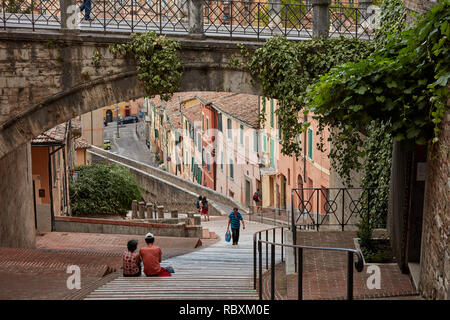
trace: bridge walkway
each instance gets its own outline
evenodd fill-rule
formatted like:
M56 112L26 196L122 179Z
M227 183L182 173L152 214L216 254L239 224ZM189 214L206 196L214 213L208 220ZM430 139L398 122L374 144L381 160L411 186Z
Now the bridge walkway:
M220 241L204 249L165 260L160 265L165 266L171 265L176 270L172 277L149 277L129 278L121 276L98 288L86 296L86 300L130 299L171 300L209 300L242 299L249 300L258 299L257 291L253 289L253 236L254 232L272 227L269 225L247 221L245 230L241 229L239 244L235 246L224 241L227 220L223 217L213 219L209 222L202 222L203 226L221 237ZM276 262L281 261L281 254L277 251ZM280 240L280 233L275 236Z

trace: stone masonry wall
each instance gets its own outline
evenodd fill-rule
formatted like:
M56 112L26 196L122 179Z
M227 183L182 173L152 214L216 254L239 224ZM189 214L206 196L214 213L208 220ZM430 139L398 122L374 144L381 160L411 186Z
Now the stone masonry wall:
M450 111L447 111L443 125L440 140L428 153L428 168L425 192L425 198L423 218L423 225L421 257L421 276L419 290L424 297L430 299L450 299Z

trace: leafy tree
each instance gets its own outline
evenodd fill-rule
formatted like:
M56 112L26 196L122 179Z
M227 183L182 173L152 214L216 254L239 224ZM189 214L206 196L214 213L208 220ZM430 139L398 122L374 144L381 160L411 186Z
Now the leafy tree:
M142 197L142 192L138 183L128 169L116 164L100 163L78 167L80 174L76 181L71 181L70 186L70 196L73 215L113 214L126 214L131 207L132 200L140 200Z

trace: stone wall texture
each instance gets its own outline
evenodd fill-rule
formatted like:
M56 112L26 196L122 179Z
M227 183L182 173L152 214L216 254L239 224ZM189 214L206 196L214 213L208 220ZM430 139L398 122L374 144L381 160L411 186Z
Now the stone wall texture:
M111 54L109 47L112 44L130 41L129 35L112 35L77 33L54 31L31 33L16 30L0 31L0 159L15 148L51 128L78 115L120 102L145 96L143 85L138 80L134 57ZM184 69L179 91L226 91L255 94L260 93L259 87L252 83L250 74L232 67L229 63L232 56L239 56L240 52L236 42L227 41L193 40L179 39L181 44L180 56ZM255 48L260 45L249 45L249 49ZM99 57L97 63L92 57Z
M423 224L421 262L421 276L419 290L424 297L430 299L450 299L450 111L447 111L443 125L439 143L429 149L428 158L428 168L425 192L425 198L423 218Z

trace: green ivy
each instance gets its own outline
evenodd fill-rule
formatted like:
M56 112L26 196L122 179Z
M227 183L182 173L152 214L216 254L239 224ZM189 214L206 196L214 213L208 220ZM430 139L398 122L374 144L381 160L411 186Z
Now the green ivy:
M181 61L178 55L178 51L181 47L180 42L158 35L153 31L140 34L131 34L132 40L128 43L109 46L112 53L133 54L137 64L138 78L145 84L146 96L151 98L159 94L163 100L168 101L179 89L182 72L182 66Z
M410 143L425 144L430 141L437 142L440 130L439 126L448 107L447 102L449 95L447 84L450 73L450 40L450 7L449 0L445 0L436 6L415 25L410 26L397 37L388 37L385 45L379 48L369 57L358 62L350 62L333 69L308 88L307 99L310 111L319 116L316 117L323 126L331 126L338 129L339 139L344 143L351 141L359 147L364 143L358 132L365 132L372 120L392 122L391 131L396 141L404 140ZM347 145L348 149L356 147ZM356 158L357 153L353 152Z
M330 39L321 38L298 42L293 42L281 36L276 36L266 41L263 46L252 53L248 52L241 45L242 60L233 59L233 64L249 70L253 78L261 84L265 96L278 99L279 107L276 111L279 120L282 139L282 153L289 155L293 155L297 157L301 154L301 147L297 142L297 136L306 130L309 124L299 121L299 116L304 108L304 94L308 86L316 81L319 76L325 74L333 67L348 61L358 61L368 56L373 50L373 44L369 42L346 38Z

